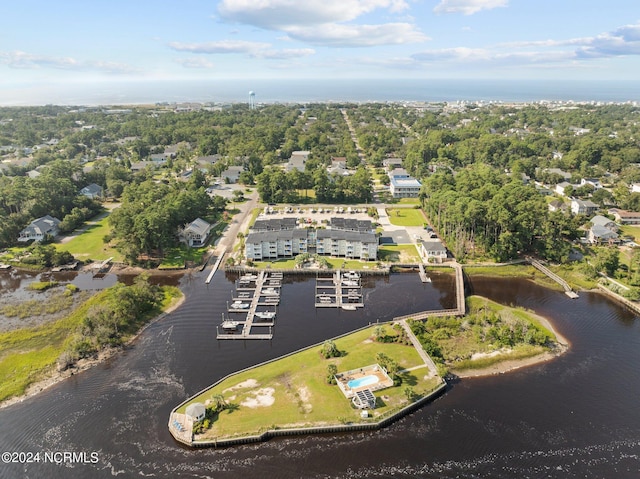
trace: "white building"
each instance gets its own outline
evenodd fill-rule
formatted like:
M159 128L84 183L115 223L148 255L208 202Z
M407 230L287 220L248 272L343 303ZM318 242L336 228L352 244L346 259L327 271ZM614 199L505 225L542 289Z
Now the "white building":
M421 187L420 181L410 176L407 171L401 168L396 168L389 173L390 181L390 193L395 198L405 198L418 197Z
M195 220L188 225L187 225L180 235L181 239L187 243L191 247L199 247L205 245L208 239L209 234L213 226L199 217Z
M587 200L571 199L571 212L574 214L580 214L589 215L594 213L598 210L599 206L591 201Z
M447 251L444 245L438 240L424 240L418 242L418 249L420 254L422 258L428 262L432 262L439 263L443 262L447 257Z
M291 156L286 166L286 171L288 172L294 169L298 169L300 171L304 172L306 163L310 155L310 151L293 151Z

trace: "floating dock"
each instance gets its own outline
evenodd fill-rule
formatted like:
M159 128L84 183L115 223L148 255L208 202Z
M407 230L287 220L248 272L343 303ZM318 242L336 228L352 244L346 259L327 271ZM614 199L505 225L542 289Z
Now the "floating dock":
M316 281L315 304L315 308L340 308L344 310L355 310L358 308L364 307L360 275L353 271L345 272L337 271L330 277L317 276Z
M272 339L277 309L279 303L282 283L282 273L273 273L266 271L262 271L256 274L245 274L238 279L235 295L232 298L232 302L227 304L227 313L231 319L224 319L221 325L217 326L217 339ZM252 329L268 328L269 333L252 333ZM239 314L245 314L244 319L236 319Z

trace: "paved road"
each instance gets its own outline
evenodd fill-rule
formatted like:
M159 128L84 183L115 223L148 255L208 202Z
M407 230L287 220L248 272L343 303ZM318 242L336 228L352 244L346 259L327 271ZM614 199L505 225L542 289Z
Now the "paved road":
M231 252L233 247L234 242L239 232L245 232L248 228L253 209L257 207L258 203L258 195L257 190L254 190L247 201L237 205L241 212L235 215L230 225L225 230L216 245L214 252L216 256L221 254L224 252Z

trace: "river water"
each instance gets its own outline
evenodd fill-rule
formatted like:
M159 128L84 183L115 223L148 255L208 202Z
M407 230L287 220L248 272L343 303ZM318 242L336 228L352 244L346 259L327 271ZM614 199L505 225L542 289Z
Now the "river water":
M178 445L167 431L167 418L172 407L224 375L370 323L421 310L454 307L453 276L435 275L433 283L421 284L416 274L395 274L385 278L367 278L364 285L365 309L354 312L313 308L314 282L312 278L286 278L273 341L215 341L215 330L233 290L235 277L218 273L210 285L204 285L205 272L183 277L181 286L188 299L178 310L150 326L128 350L107 362L67 380L24 402L0 410L0 451L67 451L97 453L97 463L0 465L0 478L158 477L163 478L343 478L640 478L640 415L637 411L640 392L640 318L596 293L582 293L577 301L524 280L472 278L470 290L506 304L522 305L550 318L555 326L572 344L569 352L552 361L498 376L456 381L442 397L381 431L276 439L260 444L224 449L192 450Z

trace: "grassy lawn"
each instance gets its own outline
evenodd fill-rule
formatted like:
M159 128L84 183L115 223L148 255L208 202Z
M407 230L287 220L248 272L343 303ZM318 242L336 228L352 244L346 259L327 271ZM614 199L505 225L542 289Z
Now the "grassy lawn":
M398 204L407 205L420 205L420 202L419 198L399 198L397 202Z
M189 263L200 264L204 255L208 251L208 247L190 248L181 243L180 245L171 248L165 252L165 256L157 269L167 269L184 268L188 262Z
M15 330L0 334L0 401L15 396L23 394L29 385L47 376L55 369L57 360L66 349L74 338L76 331L83 321L91 307L108 300L111 293L109 289L105 289L90 298L65 317L61 319L35 327ZM165 295L161 308L165 308L182 295L176 287L165 287ZM146 320L159 314L160 308L147 318L140 318Z
M412 208L388 208L386 211L391 224L399 226L423 226L426 221L426 219L420 209Z
M297 353L293 355L232 376L191 401L205 403L218 394L222 394L231 407L219 413L211 428L196 439L208 440L219 438L253 434L276 427L290 427L320 425L335 425L343 423L365 421L336 385L329 385L326 380L328 364L335 364L339 372L358 368L376 363L376 354L382 352L394 360L404 369L423 364L417 352L412 346L393 343L379 343L373 339L375 327L371 327L336 340L335 344L344 355L337 358L324 359L320 354L321 345ZM378 407L372 412L374 420L407 404L404 389L410 385L417 395L426 395L440 384L439 378L424 378L429 369L421 368L403 374L403 384L376 392ZM274 400L256 404L256 397L268 395ZM177 411L184 414L186 404Z
M620 227L620 233L619 231L620 236L633 236L636 243L640 244L640 226L628 225L624 225Z
M64 244L54 244L59 251L67 251L80 260L85 261L88 259L99 261L103 261L113 256L114 261L119 262L123 260L123 256L112 246L103 242L103 238L110 233L110 228L108 224L108 215L101 220L89 225L85 231Z
M415 245L411 244L407 245L390 245L380 246L378 250L378 259L381 261L397 263L420 263L421 259Z

